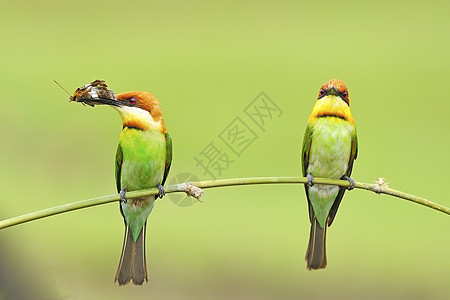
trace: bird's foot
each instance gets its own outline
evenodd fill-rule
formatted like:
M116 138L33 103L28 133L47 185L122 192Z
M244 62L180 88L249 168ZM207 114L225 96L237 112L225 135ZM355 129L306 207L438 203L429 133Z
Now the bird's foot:
M308 173L306 177L308 177L306 178L308 179L307 186L312 187L314 184L314 178L312 174Z
M164 194L165 196L165 191L163 186L159 184L156 186L159 192L159 195L158 193L157 198L163 198Z
M350 184L350 186L346 188L349 190L353 190L355 187L355 182L352 178L345 175L341 177L341 180L347 180Z
M126 193L125 188L122 188L119 193L121 202L126 203L127 203Z

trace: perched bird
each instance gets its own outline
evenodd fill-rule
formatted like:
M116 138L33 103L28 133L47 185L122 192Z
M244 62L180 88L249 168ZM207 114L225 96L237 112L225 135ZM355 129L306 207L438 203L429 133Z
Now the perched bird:
M168 174L171 165L172 155L172 142L165 126L158 100L150 92L127 92L118 94L116 99L113 92L111 97L101 98L97 89L89 89L90 95L84 92L80 98L72 97L71 100L93 105L105 104L115 108L121 116L123 128L120 134L116 157L115 173L117 189L121 196L120 209L126 226L123 247L118 269L115 278L119 285L125 285L131 281L137 285L141 285L144 281L148 281L145 248L145 234L147 219L154 206L154 201L165 194L163 186ZM125 192L151 188L158 187L159 195L126 200ZM85 94L90 98L84 99Z
M350 177L352 171L353 163L357 156L357 137L355 123L349 107L349 95L346 85L341 80L330 80L321 87L317 101L309 117L302 148L302 175L308 177L308 182L305 186L306 195L308 200L309 216L311 224L310 237L305 259L309 270L325 268L327 264L326 253L326 228L331 225L336 215L338 208L346 189L345 187L318 184L314 185L314 177L318 177L347 180L351 183L349 189L353 189L355 183Z

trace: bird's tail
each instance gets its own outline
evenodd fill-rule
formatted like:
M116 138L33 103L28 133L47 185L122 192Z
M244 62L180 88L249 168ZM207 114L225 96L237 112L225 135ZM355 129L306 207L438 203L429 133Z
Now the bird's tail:
M310 237L305 259L307 262L307 269L311 270L314 269L320 269L325 268L327 264L326 253L326 223L324 228L322 228L314 216L312 223L311 221Z
M123 285L127 284L132 280L135 285L141 285L144 281L148 281L147 274L145 247L145 233L146 225L145 223L143 228L142 228L136 241L134 242L131 230L129 226L126 227L124 240L121 257L114 281L118 281L119 285Z

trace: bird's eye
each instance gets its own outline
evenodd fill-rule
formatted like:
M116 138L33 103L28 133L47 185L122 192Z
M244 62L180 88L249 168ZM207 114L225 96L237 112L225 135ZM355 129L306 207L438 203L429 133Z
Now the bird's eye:
M135 97L130 97L128 101L130 105L132 105L136 104L137 100Z
M343 91L342 93L342 97L345 98L347 98L348 94L348 92L347 91Z
M325 89L323 88L321 88L319 92L319 95L322 96L325 94Z

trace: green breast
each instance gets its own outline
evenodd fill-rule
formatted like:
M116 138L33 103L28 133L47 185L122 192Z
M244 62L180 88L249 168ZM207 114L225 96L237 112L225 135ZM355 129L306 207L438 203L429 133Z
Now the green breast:
M313 127L313 131L311 139L311 146L309 156L309 165L306 171L316 177L334 178L338 179L344 175L347 170L351 150L352 134L354 131L354 127L344 120L332 117L324 117L317 120Z
M119 138L119 142L123 153L123 159L121 173L121 186L126 187L128 191L143 189L154 187L162 182L165 168L166 152L166 144L164 136L159 131L144 131L131 128L124 128Z
M355 131L354 127L346 121L339 118L331 117L324 117L318 119L314 124L311 139L311 146L309 154L309 164L306 171L316 177L332 178L339 179L346 173L350 157L352 140L352 135ZM339 192L339 187L335 186L316 184L308 189L308 194L317 219L322 228L324 227L330 210Z

